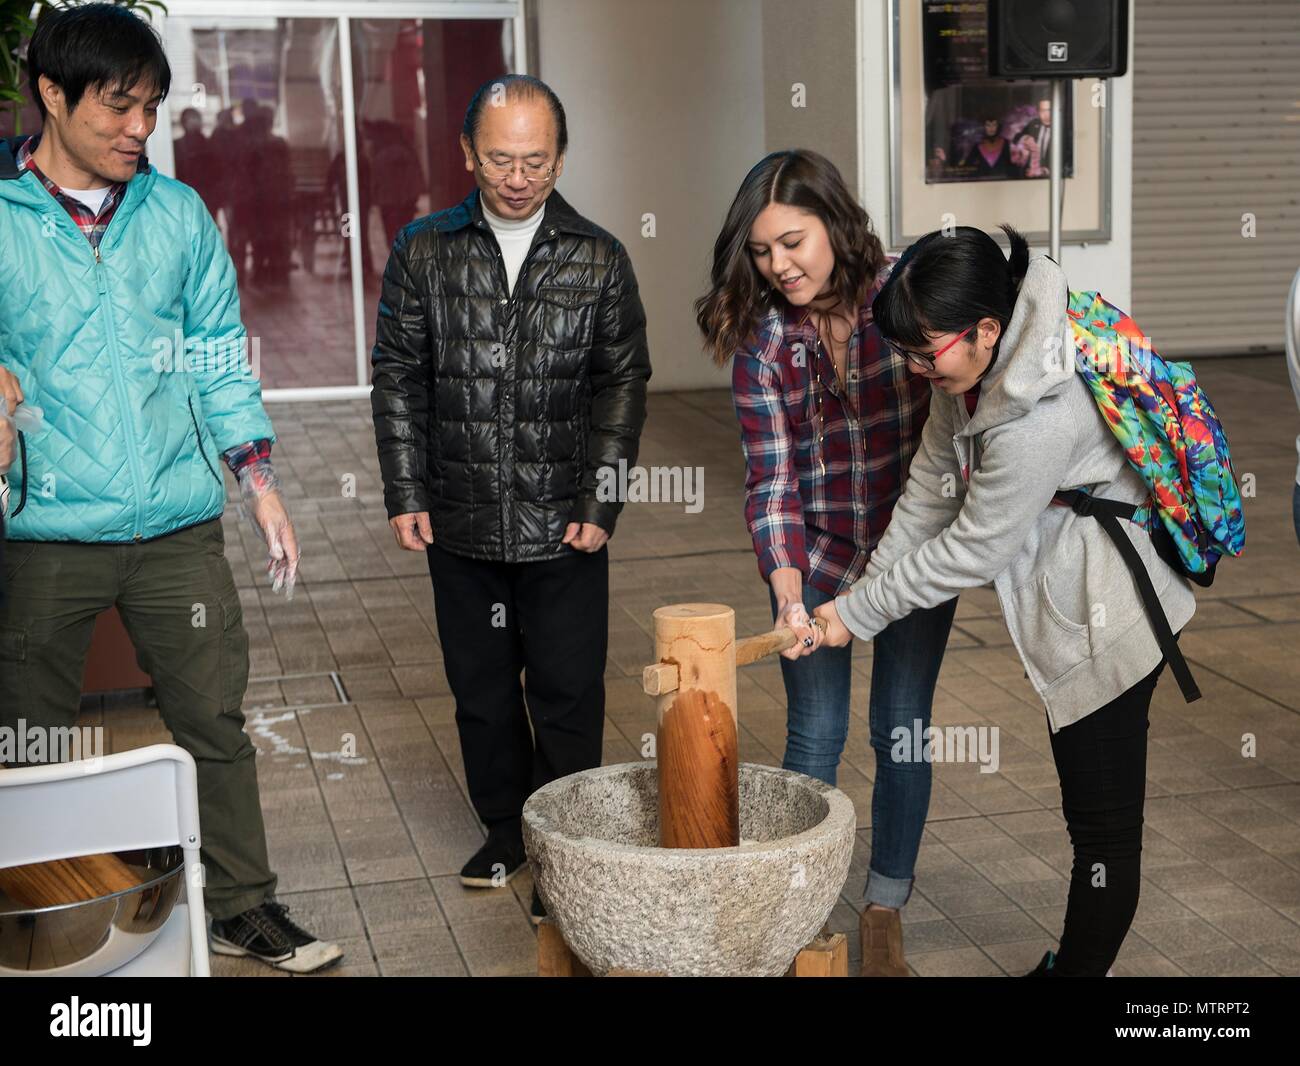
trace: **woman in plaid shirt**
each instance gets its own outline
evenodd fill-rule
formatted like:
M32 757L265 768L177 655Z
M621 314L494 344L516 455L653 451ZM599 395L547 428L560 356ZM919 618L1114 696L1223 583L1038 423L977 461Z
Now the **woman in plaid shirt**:
M805 643L783 653L782 668L789 709L784 766L834 784L850 721L851 645L808 655L822 641L808 614L848 590L861 576L899 497L928 412L931 387L888 350L872 321L871 302L890 267L865 211L857 204L834 165L817 153L795 149L768 155L746 175L715 244L711 290L695 304L707 349L719 365L733 360L733 393L747 466L746 515L762 577L769 585L775 621L793 629ZM875 639L870 699L870 733L877 764L872 799L872 855L861 922L864 976L906 976L899 911L908 899L931 791L930 763L893 760L891 749L912 751L912 732L928 730L933 694L955 607L955 600L895 622Z

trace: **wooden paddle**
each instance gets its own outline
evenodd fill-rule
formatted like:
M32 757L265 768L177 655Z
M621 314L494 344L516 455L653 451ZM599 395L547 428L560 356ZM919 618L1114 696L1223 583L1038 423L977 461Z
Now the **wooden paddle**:
M144 884L143 879L115 854L105 853L0 869L0 891L25 908L43 908L93 900Z

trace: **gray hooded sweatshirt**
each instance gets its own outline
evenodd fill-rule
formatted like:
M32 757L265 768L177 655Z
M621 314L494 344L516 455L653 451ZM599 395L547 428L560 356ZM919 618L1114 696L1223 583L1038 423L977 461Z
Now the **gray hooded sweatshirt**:
M1163 658L1130 571L1098 521L1051 502L1057 490L1081 488L1101 497L1139 504L1148 496L1145 484L1129 464L1075 367L1064 274L1050 258L1036 257L1030 264L995 363L985 377L974 416L968 416L963 398L935 390L922 439L891 521L860 580L836 604L843 622L858 638L871 639L886 626L918 609L936 606L968 589L993 583L1009 631L1032 683L1044 702L1053 733L1108 703L1149 674ZM1121 522L1147 567L1174 633L1180 632L1195 611L1191 584L1158 557L1145 530L1130 522Z

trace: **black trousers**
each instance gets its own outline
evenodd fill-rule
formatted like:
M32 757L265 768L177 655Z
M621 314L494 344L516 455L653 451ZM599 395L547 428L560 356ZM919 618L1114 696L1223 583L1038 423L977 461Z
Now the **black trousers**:
M1051 736L1051 745L1061 784L1063 813L1075 852L1063 933L1054 969L1059 976L1104 976L1115 959L1136 911L1139 897L1149 706L1163 665L1163 661L1152 673L1109 703Z
M432 545L427 550L446 674L457 705L455 711L471 802L487 827L518 820L530 792L557 778L601 765L605 704L604 676L608 642L608 551L571 553L556 560L513 564L482 561L452 554Z

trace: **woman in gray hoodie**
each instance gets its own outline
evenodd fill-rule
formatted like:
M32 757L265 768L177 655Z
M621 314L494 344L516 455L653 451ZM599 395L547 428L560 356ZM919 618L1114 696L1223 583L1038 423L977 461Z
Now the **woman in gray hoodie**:
M1149 703L1164 661L1133 578L1099 522L1052 503L1055 492L1079 488L1119 502L1142 502L1148 491L1107 426L1076 366L1067 314L1067 282L1057 263L1044 256L1031 261L1025 240L1008 227L1010 262L990 235L969 227L929 234L906 251L872 306L879 330L913 370L932 380L931 411L903 494L863 576L847 593L814 611L827 623L826 645L872 638L892 621L992 582L1029 680L1044 702L1075 859L1059 953L1047 951L1034 976L1104 975L1116 957L1138 902ZM1174 633L1191 618L1196 604L1188 581L1160 559L1142 527L1122 522L1149 573Z

